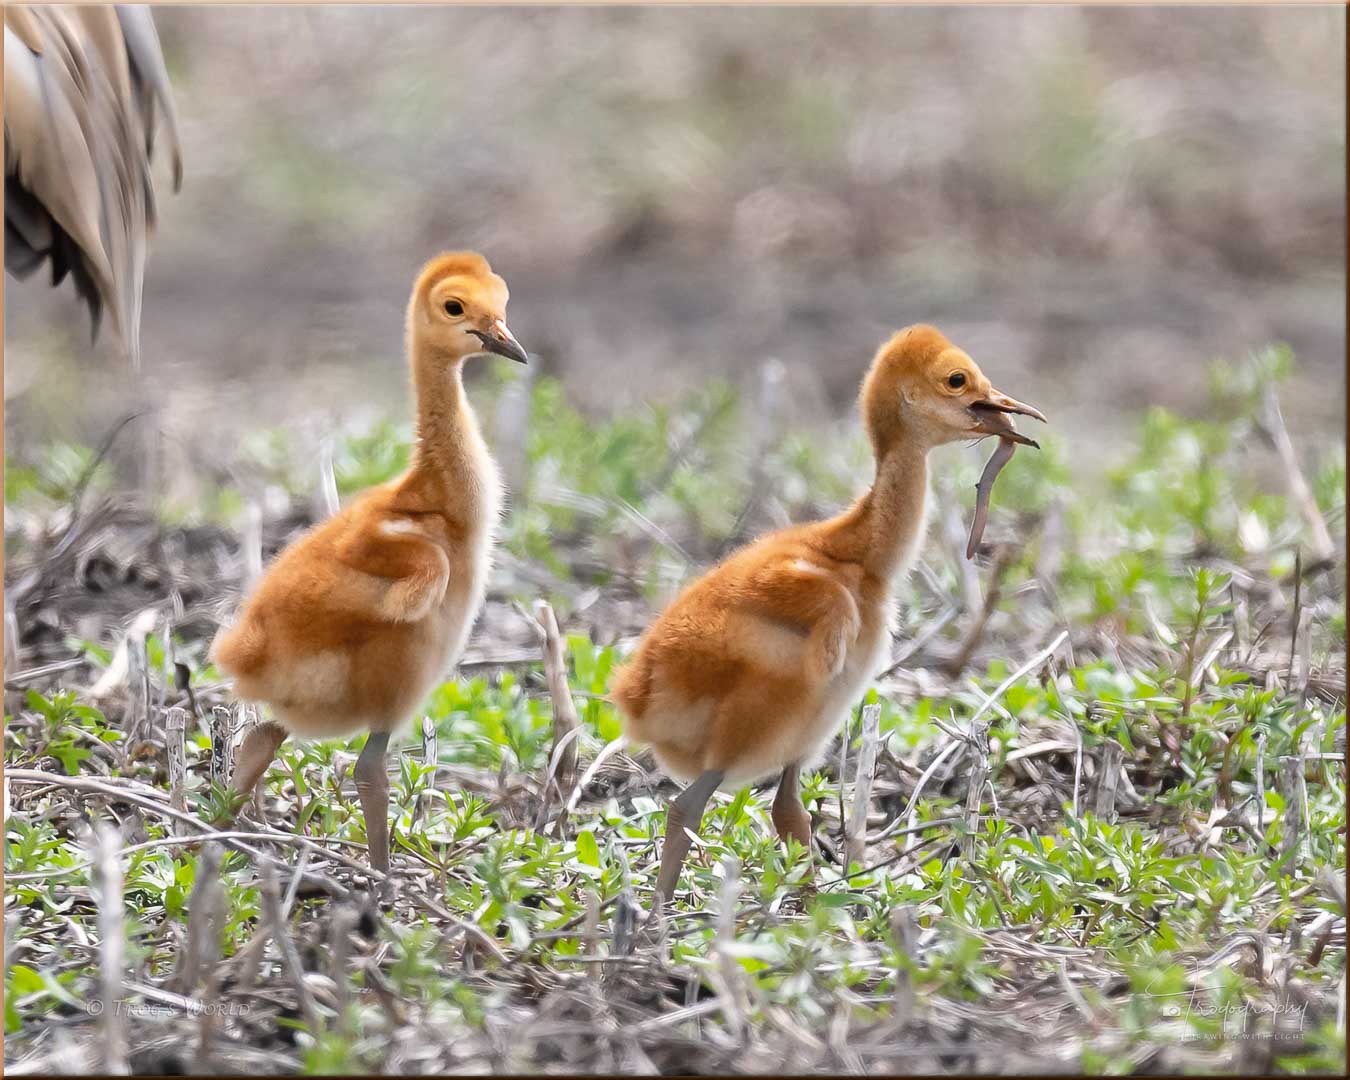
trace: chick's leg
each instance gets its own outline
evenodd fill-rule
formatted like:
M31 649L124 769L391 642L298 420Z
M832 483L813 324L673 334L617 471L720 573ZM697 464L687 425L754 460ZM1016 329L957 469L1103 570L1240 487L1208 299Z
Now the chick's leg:
M691 842L685 828L697 829L702 819L707 802L724 777L723 771L707 771L687 786L683 792L673 800L668 810L666 830L656 890L660 897L656 904L670 901Z
M388 800L389 786L385 765L385 758L389 737L389 732L371 732L356 762L353 773L358 796L362 805L370 864L373 869L388 874L389 856Z
M812 840L811 819L799 796L799 763L792 763L783 769L771 811L771 817L781 839L794 839L810 850Z
M238 792L253 793L288 734L285 728L270 720L252 727L235 753L233 768L232 787Z

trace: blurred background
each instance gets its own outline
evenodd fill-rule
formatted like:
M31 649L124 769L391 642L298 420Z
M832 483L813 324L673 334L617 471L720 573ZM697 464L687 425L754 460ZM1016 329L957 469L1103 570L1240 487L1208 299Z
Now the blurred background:
M1141 409L1155 403L1195 416L1208 408L1207 364L1281 341L1294 348L1298 369L1281 396L1291 428L1340 438L1345 424L1345 9L489 9L155 8L184 127L186 182L176 197L161 178L162 219L147 271L143 330L145 362L182 486L212 462L232 462L252 433L281 428L302 439L407 416L401 333L406 292L421 261L443 248L480 248L511 284L510 325L584 415L601 418L677 397L717 379L754 389L778 363L785 424L847 423L860 377L876 346L892 329L917 320L936 322L1008 391L1046 410L1076 472L1104 464ZM38 277L6 284L5 393L10 455L60 439L93 445L136 403L127 370L106 334L90 354L87 318L68 287L53 292Z

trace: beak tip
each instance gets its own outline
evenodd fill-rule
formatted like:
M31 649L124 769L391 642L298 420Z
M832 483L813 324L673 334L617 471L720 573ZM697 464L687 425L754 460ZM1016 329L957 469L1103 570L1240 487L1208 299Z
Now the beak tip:
M479 339L483 347L481 351L494 354L508 358L518 363L529 364L529 355L514 337L507 334L500 335L477 330L470 330L471 334Z

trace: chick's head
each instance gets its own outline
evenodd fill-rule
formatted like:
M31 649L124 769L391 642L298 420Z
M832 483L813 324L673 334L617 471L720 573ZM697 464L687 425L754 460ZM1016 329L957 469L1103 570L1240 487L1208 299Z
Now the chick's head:
M917 324L895 333L879 350L862 388L862 411L877 453L883 453L903 438L925 450L949 442L977 439L992 435L1035 447L1039 444L1016 430L1010 414L1020 414L1046 421L1039 411L996 390L971 357L932 326Z
M409 329L419 347L444 355L449 361L457 362L470 355L487 352L502 355L522 363L528 362L528 356L506 325L505 314L509 293L504 279L492 271L486 259L474 252L455 252L439 255L424 266L413 290L409 314Z

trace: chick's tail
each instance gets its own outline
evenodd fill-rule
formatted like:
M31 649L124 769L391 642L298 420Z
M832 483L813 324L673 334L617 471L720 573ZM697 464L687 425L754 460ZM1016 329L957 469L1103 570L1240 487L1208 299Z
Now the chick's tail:
M209 659L222 671L238 679L258 674L263 668L266 658L266 636L264 630L255 620L244 618L233 626L224 628L216 635L209 652Z
M652 677L651 664L645 652L640 649L615 675L612 681L608 698L619 711L625 732L633 732L648 708L652 689Z

